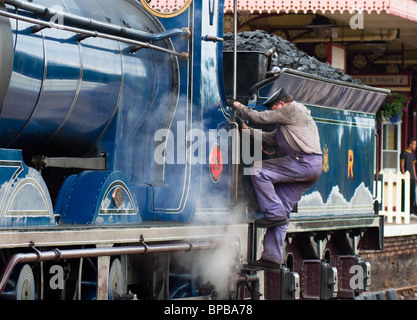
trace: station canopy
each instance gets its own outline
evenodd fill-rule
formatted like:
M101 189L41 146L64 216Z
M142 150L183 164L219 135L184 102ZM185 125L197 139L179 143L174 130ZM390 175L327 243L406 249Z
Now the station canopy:
M334 0L324 1L302 0L225 0L224 8L224 12L233 12L234 5L234 1L237 1L237 11L244 11L257 12L278 13L282 12L289 13L304 13L329 12L333 14L337 12L342 13L346 12L353 13L359 12L378 13L384 12L410 20L417 21L417 2L410 0L348 0L344 1Z

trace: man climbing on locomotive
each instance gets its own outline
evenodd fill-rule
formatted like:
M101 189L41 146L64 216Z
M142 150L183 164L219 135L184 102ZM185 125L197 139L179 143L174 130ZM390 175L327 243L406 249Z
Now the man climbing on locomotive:
M262 161L261 165L254 165L251 177L260 208L265 217L254 221L257 228L267 228L264 240L264 248L260 260L248 262L250 266L261 268L279 268L282 261L282 251L292 208L312 185L318 181L322 171L322 154L318 129L308 110L303 104L293 101L293 97L288 95L282 87L270 97L264 104L269 110L261 112L252 109L237 101L233 102L233 108L237 110L241 116L256 125L276 125L276 129L272 132L262 132L262 144L279 148L280 157ZM253 136L253 129L243 124L242 129L250 129Z

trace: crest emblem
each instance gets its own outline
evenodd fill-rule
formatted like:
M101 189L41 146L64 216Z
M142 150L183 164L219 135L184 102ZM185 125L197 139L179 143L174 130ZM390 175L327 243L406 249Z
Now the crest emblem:
M323 172L327 172L329 171L329 167L328 150L327 146L326 144L323 150L323 168L322 166Z
M151 13L158 17L167 18L174 17L184 12L188 8L192 1L193 0L174 0L176 1L170 0L165 1L153 0L141 0L142 5Z

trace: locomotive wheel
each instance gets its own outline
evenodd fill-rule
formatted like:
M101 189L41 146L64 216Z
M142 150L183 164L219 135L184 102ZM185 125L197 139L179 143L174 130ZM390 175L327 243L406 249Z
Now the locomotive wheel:
M16 290L17 294L16 299L19 300L35 300L35 282L33 273L31 267L27 264L25 264L20 271L16 286Z
M35 278L33 275L32 268L27 264L26 263L20 271L19 276L17 280L16 287L16 300L35 300Z
M95 300L97 295L97 276L98 278L97 269L97 258L81 258L80 265L81 263L80 269L81 267L80 275L81 295L81 300Z
M196 258L192 255L188 253L178 252L171 255L171 262L169 276L169 299L178 299L190 297L194 297L199 295L199 290L202 281L201 274L196 262Z
M125 273L123 270L122 264L118 258L117 258L112 261L109 273L108 288L108 299L111 300L115 300L119 299L121 295L125 293L126 281Z
M5 291L2 296L2 298L13 300L35 300L35 281L33 272L31 268L28 264L25 264L20 270L16 270L13 272Z

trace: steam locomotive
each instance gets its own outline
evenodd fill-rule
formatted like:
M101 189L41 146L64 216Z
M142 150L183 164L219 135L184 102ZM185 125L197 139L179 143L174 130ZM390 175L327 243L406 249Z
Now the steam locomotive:
M284 263L281 269L260 271L248 269L244 263L258 256L262 233L253 226L253 219L258 215L249 180L242 172L241 149L238 126L228 105L230 81L226 76L237 72L227 70L231 63L223 64L223 0L169 2L122 0L33 0L3 0L0 6L0 235L1 299L243 299L315 299L352 298L369 286L370 266L357 255L357 249L382 249L382 220L375 209L373 195L375 113L388 93L384 90L332 81L290 70L268 77L268 58L264 67L256 70L239 67L239 79L246 79L239 95L256 110L280 86L310 108L319 128L324 155L323 174L319 182L300 200L288 229ZM360 267L363 277L352 286L355 267Z

